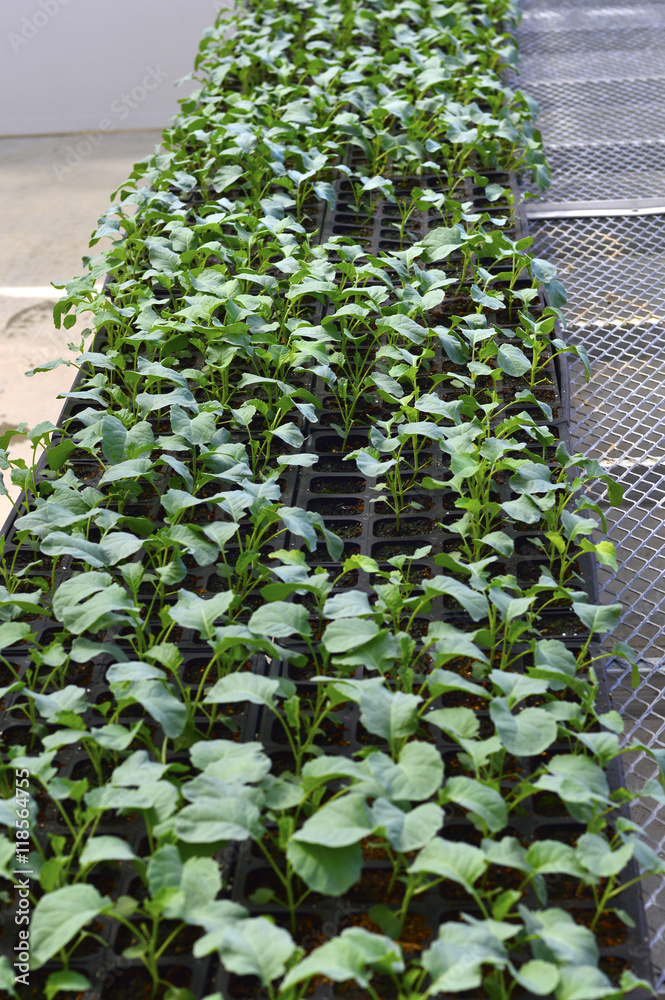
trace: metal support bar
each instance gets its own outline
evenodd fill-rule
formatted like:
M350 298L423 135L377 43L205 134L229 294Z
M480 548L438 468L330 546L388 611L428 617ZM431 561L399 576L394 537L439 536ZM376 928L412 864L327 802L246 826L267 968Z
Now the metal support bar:
M530 220L543 219L554 219L621 216L644 216L665 213L665 199L660 198L638 198L567 202L527 202L525 206L527 216Z

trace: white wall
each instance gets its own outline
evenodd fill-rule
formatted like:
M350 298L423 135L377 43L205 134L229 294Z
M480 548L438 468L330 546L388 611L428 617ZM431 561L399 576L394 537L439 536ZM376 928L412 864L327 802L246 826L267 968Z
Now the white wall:
M0 0L0 136L163 128L177 110L177 100L194 87L193 82L175 89L175 81L191 72L203 30L212 24L224 0Z

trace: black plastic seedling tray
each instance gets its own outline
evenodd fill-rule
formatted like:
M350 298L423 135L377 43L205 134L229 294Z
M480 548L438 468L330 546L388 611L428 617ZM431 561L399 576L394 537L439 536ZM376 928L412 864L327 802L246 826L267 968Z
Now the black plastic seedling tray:
M457 550L461 539L449 527L460 516L454 491L444 488L451 472L438 446L424 446L422 468L409 493L414 506L401 513L399 527L386 499L377 499L376 480L365 477L345 455L369 443L368 417L386 419L391 406L378 396L359 409L346 440L332 426L343 422L333 393L323 381L305 372L291 383L314 392L320 405L316 425L293 413L289 414L306 438L302 450L319 458L316 464L282 474L282 502L319 514L344 543L342 559L334 563L323 542L311 553L300 537L288 536L285 547L304 549L306 563L342 574L344 557L355 553L373 557L384 571L393 555L420 553L409 570L416 585L441 571L434 557ZM349 182L335 181L337 206L331 211L322 200L312 201L305 230L319 234L319 242L345 236L371 254L406 248L446 222L436 209L414 212L399 235L399 210L385 198L353 208ZM362 881L341 898L314 898L303 907L296 937L306 948L316 947L353 923L366 924L372 904L388 899L386 862L368 858ZM71 963L94 983L88 1000L118 1000L137 995L147 979L141 964L120 954L133 942L126 929L102 920L99 930L106 943ZM492 384L507 415L524 411L570 449L568 356L550 356L533 394L552 409L551 421L538 406L514 399L529 382L502 374ZM191 989L197 998L221 989L223 997L260 1000L266 994L255 981L227 974L214 956L196 962L191 956L192 939L183 939L181 950L159 965L163 976L175 986ZM270 884L272 872L255 845L229 843L219 858L232 899L245 905L252 915L267 915L283 924L285 912L273 903L254 904L254 889ZM227 706L224 714L236 727L230 730L220 718L212 735L246 742L259 739L273 763L273 774L289 770L294 759L274 715L263 707L246 705ZM601 945L602 966L613 979L629 963L638 974L651 978L645 922L638 886L626 888L619 902L635 923L635 929L614 928L615 937ZM506 220L501 229L514 241L527 235L528 225L515 174L480 170L488 183L505 186L511 197L489 202L484 186L471 177L462 179L456 196L475 212ZM371 748L388 752L386 741L364 730L358 708L349 702L336 711L336 720L316 738L316 752L349 756ZM573 841L583 828L560 808L548 811L546 799L536 797L505 829L525 842L547 838ZM496 524L514 539L515 555L497 559L496 572L514 574L524 587L535 581L546 562L533 540L543 536L544 524L526 525L505 520ZM450 885L421 897L411 911L430 935L442 921L458 918L461 904L471 914L475 909L462 890ZM94 656L68 680L86 687L92 707L83 718L87 725L100 723L98 707L109 695L105 672L114 659L110 645L107 653ZM211 657L210 646L191 629L174 633L183 659L179 678L195 690ZM462 374L438 348L428 370L419 375L419 389L454 401L465 393L455 376ZM0 732L5 745L38 748L38 738L16 707L21 695L9 694L0 706ZM61 628L57 622L41 616L30 623L34 637L2 652L22 678L30 668L30 649L53 638ZM432 622L446 621L468 630L479 627L453 599L440 596L414 623L414 637L423 637ZM588 635L567 606L542 612L540 626L543 637L562 638L571 646ZM307 669L257 656L247 666L255 673L291 678L303 700L314 693L317 685ZM181 586L206 596L232 587L223 565L200 567L187 556L188 577ZM550 877L545 884L551 903L569 909L584 924L592 905L587 897L571 898L572 885L564 878ZM463 285L427 317L431 327L475 310ZM169 487L167 469L152 500L144 496L124 509L127 515L149 517L155 528L164 524L160 496ZM76 743L57 755L61 776L81 780L91 768L90 760ZM479 832L460 810L449 807L443 833L450 838L476 844ZM68 466L80 481L97 486L102 471L94 456L80 449L69 457ZM315 1000L367 1000L362 989L323 982L307 993ZM97 832L122 836L140 852L144 829L130 818L100 824ZM89 406L104 412L98 405L69 396L57 423L71 433L84 426L76 417ZM586 553L578 558L579 587L593 604L597 602L595 561ZM67 832L54 806L37 800L42 810L36 835L46 843L47 835ZM448 774L456 774L458 748L430 726L425 736L441 752ZM394 178L396 195L409 197L413 187L440 189L438 176ZM341 575L335 589L369 590L374 579L363 569ZM111 874L112 893L134 892L137 875L130 864ZM520 343L508 336L517 323L515 313L502 309L491 319L504 330L497 343ZM213 503L194 508L190 520L197 524L226 517ZM543 448L524 430L516 436L553 466L556 447ZM121 630L109 628L98 641L117 644L130 659L134 655ZM18 543L12 513L4 527L9 557ZM78 568L68 556L56 566L57 584ZM313 297L306 301L312 321L322 320L326 306ZM159 433L170 430L167 415L153 411L148 419ZM254 591L239 620L245 623L263 598ZM460 277L460 258L453 253L440 268ZM623 785L617 762L607 770L612 790ZM508 481L495 483L495 499L512 499ZM181 199L194 210L205 200L196 189ZM537 761L515 760L516 773L530 773ZM601 675L599 705L609 709L606 679ZM48 967L30 976L38 990L52 969ZM425 475L445 484L441 489L428 489L421 483ZM38 464L38 479L47 477L48 451ZM478 709L481 728L492 731L488 712ZM3 945L11 948L13 921L7 920ZM154 741L160 745L162 730L147 718ZM127 726L141 718L138 708L121 719ZM187 753L167 754L168 763L182 763ZM547 306L544 296L531 309L536 316ZM78 373L71 392L94 370ZM93 351L103 348L104 332L97 335ZM353 153L349 160L357 168L363 158ZM284 643L290 650L305 651L296 643ZM154 288L155 297L168 298L166 291ZM244 443L248 437L237 431L234 439ZM236 550L228 546L229 562L233 563ZM260 396L262 390L253 388L246 396ZM528 668L526 657L515 669ZM358 667L355 677L368 676Z

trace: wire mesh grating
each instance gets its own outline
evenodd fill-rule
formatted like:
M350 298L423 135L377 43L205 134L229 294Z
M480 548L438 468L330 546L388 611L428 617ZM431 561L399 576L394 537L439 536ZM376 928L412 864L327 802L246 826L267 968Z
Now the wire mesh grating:
M539 82L530 88L540 105L539 126L544 133L553 137L547 141L547 147L574 146L594 146L596 151L607 150L617 142L620 147L617 155L623 155L624 147L637 143L662 144L665 140L665 76L656 79L588 80L583 81L547 80Z
M519 84L536 98L542 109L538 124L544 135L554 181L548 195L548 201L566 201L665 196L665 6L664 2L634 3L555 3L550 0L524 0L522 21L517 36L521 56Z
M639 654L640 684L633 689L631 668L618 657L609 666L612 700L624 719L626 742L665 748L665 339L665 215L532 221L535 253L556 263L569 295L567 338L588 348L594 370L587 385L581 365L571 365L571 434L576 448L593 457L625 487L625 502L620 509L607 506L602 488L593 494L607 515L607 537L618 547L619 570L599 566L600 599L605 603L621 603L625 609L613 638L627 641ZM548 203L665 196L665 0L638 3L616 0L523 0L523 20L517 37L522 56L519 85L537 98L543 111L538 121L553 174L553 184L546 196ZM658 988L665 994L665 882L656 876L643 882L642 891ZM643 825L652 847L665 858L665 807L645 800L633 809L633 818ZM637 790L657 772L653 759L633 751L622 758L626 783Z
M587 385L580 365L571 366L571 432L576 446L593 457L625 487L625 507L607 509L608 537L621 548L624 561L618 573L601 566L599 580L604 600L630 605L621 623L618 637L629 639L641 653L665 658L665 636L662 632L662 620L653 620L665 599L665 525L662 516L665 482L665 257L662 216L549 221L533 222L534 252L557 263L568 290L570 305L567 311L570 340L584 345L592 356L594 374Z
M639 141L634 143L617 142L606 145L599 144L586 146L547 146L548 160L552 170L552 184L546 194L547 200L555 202L582 201L614 198L618 199L636 197L643 198L662 197L665 201L665 143ZM534 186L527 184L526 189L538 194ZM527 87L532 93L535 88Z

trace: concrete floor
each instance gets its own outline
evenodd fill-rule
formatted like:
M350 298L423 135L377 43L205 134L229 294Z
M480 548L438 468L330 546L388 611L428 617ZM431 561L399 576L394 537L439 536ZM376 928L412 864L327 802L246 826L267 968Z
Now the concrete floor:
M156 130L106 134L99 145L82 156L76 152L77 135L0 138L0 358L0 434L24 421L31 427L44 420L56 420L63 403L57 396L69 389L76 370L62 366L54 371L26 378L24 371L58 357L75 357L66 344L79 341L86 324L83 316L72 330L56 330L51 311L61 293L49 287L52 281L63 282L83 273L82 255L100 252L106 242L89 251L90 234L95 230L98 217L110 206L110 194L124 181L135 162L151 152L161 136ZM31 450L25 438L17 438L10 450L13 456L28 459ZM9 501L0 497L0 520L10 511ZM5 482L9 486L9 473L4 473Z

